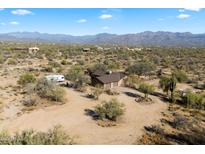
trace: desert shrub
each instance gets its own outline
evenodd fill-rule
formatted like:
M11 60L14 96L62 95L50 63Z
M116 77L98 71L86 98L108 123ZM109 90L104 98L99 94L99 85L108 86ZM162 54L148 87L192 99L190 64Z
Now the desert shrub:
M12 58L8 58L7 60L7 64L10 65L16 65L17 63L17 61L16 60Z
M24 85L25 85L29 83L34 83L36 80L35 76L33 74L29 73L25 73L23 74L22 74L17 82L19 83L17 84Z
M149 84L143 83L142 82L139 86L139 91L143 92L145 94L144 98L146 99L148 96L148 94L150 94L154 92L155 88L154 86Z
M4 58L1 54L0 52L0 64L4 63Z
M44 78L43 78L39 80L38 81L35 87L35 91L40 97L50 99L48 100L57 101L61 101L59 102L63 101L65 92L63 88L55 84L55 83Z
M38 102L37 101L34 97L29 97L24 100L22 101L24 102L22 102L24 106L28 107L37 105Z
M65 78L68 80L72 81L73 83L74 88L79 88L85 85L86 84L90 83L90 78L84 74L84 73L81 67L77 66L72 67L69 71L68 69L68 71L65 75Z
M185 82L189 79L188 78L186 74L183 70L177 70L173 72L173 74L176 78L178 82Z
M49 61L48 65L55 68L60 68L61 66L62 65L57 62L53 61Z
M119 63L112 60L105 60L103 63L106 65L107 69L119 69L120 66Z
M171 126L175 128L182 128L183 126L183 128L187 125L188 121L189 120L185 117L181 115L177 115L177 117L176 115L171 123Z
M144 126L145 130L149 132L160 134L162 134L160 135L164 134L164 130L158 125L153 125L149 126Z
M48 132L39 132L32 130L25 130L19 133L16 133L12 136L6 132L4 132L0 133L0 145L60 145L73 144L73 139L64 131L60 125L59 126L55 126L53 129L48 130Z
M97 70L107 71L107 69L108 69L106 65L99 63L96 64L89 69L93 72L95 72Z
M67 65L68 64L68 60L67 62L65 59L61 61L62 66L63 65Z
M183 101L186 105L188 108L201 109L203 109L204 111L205 107L205 96L203 94L197 93L193 93L189 91L188 91L186 95L184 96L183 97Z
M125 71L130 74L143 75L148 75L157 68L152 64L147 62L139 62L139 63L129 66Z
M119 92L117 90L113 89L107 89L105 92L109 95L119 95Z
M136 88L136 85L140 82L138 78L134 75L130 75L124 80L124 84L126 87L135 88Z
M97 105L95 108L95 112L98 114L100 119L102 120L106 119L114 121L116 121L118 117L124 114L124 106L123 104L118 102L116 99L113 99L107 102L105 100L101 105Z
M48 72L53 72L53 68L50 66L46 66L48 67L44 67L43 70L43 71Z
M77 60L77 63L80 65L84 65L85 63L85 61L83 60Z
M90 98L92 98L98 100L100 95L103 93L103 89L99 87L94 87L96 88L92 88L92 90L90 94L88 94Z

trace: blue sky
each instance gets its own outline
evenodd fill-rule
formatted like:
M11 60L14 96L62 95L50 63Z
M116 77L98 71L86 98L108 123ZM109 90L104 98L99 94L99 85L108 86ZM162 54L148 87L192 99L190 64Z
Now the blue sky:
M32 9L17 9L0 9L0 33L12 32L19 31L27 31L31 32L35 31L39 32L56 34L55 33L78 35L85 35L101 33L110 33L119 34L136 33L146 31L161 31L184 32L201 33L205 33L205 9L197 9L199 8L191 9L188 8L184 9L159 9L155 8L151 9L59 9Z

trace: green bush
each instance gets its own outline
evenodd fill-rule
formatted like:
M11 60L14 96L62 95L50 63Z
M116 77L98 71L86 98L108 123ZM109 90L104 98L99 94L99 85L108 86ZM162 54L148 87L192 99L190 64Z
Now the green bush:
M183 98L184 103L185 103L188 108L201 109L205 110L205 95L197 93L193 93L189 91Z
M23 86L29 83L34 83L36 80L35 76L33 74L29 73L25 73L23 74L22 74L17 82L19 83L17 84L23 85Z
M7 60L7 64L10 65L16 65L17 63L17 61L16 60L12 58L8 58Z
M97 88L93 88L92 90L91 97L97 100L98 100L100 95L103 93L103 89L101 88L95 87Z
M50 66L56 68L60 68L61 66L62 65L57 62L51 61L47 64Z
M92 67L89 69L93 72L95 72L97 70L105 71L106 72L108 68L107 67L106 65L99 63L96 64Z
M147 62L139 62L139 63L129 66L125 71L130 74L143 75L148 75L157 68L152 64Z
M55 84L55 83L44 78L43 78L39 80L38 81L35 87L35 92L42 98L46 98L53 101L58 101L62 102L64 100L64 96L65 92L63 88Z
M123 104L118 102L116 99L113 99L108 102L104 101L101 105L97 105L95 108L96 115L97 114L98 114L100 119L102 120L106 119L114 121L116 121L118 117L124 114L124 106Z
M0 53L0 64L4 63L4 58Z
M69 71L68 69L68 71L65 75L65 78L68 80L72 81L73 83L74 88L79 88L85 85L86 84L90 83L90 78L88 76L84 75L84 73L81 67L77 66L72 67Z
M173 75L176 77L177 81L181 83L181 82L185 82L189 79L188 78L185 72L181 70L177 70L173 72Z
M129 75L124 81L124 85L127 87L134 88L136 88L136 85L140 83L140 81L137 76L133 75Z
M154 92L155 88L154 86L149 84L143 83L142 82L139 86L139 90L145 94L144 98L146 98L144 99L148 98L148 94L150 94Z
M48 132L37 132L33 130L25 130L20 133L16 133L12 136L6 132L4 132L0 133L0 145L62 145L73 144L73 139L64 131L60 125L56 126L52 129L48 130Z

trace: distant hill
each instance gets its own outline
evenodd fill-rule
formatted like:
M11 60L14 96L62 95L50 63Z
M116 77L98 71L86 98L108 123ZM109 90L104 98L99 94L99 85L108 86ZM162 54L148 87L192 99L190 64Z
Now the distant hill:
M157 32L145 31L145 32L133 34L126 34L120 35L104 33L99 34L95 35L75 36L62 34L53 34L34 32L18 32L4 33L0 34L0 41L14 41L35 42L43 42L64 43L70 43L91 44L99 44L97 45L107 44L111 45L112 44L124 45L143 46L159 46L180 47L205 47L205 34L194 34L187 32L183 33L175 32L177 33L171 32L165 32L161 31Z

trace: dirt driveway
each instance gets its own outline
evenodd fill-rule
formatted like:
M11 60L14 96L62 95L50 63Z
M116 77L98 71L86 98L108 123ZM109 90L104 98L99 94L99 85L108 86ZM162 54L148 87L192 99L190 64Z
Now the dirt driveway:
M120 120L119 125L112 127L108 127L106 128L98 126L94 120L89 116L85 115L85 109L93 109L94 106L104 100L108 100L117 96L109 96L106 94L100 95L99 101L95 101L91 99L85 97L85 94L77 92L72 89L66 88L66 96L68 100L65 105L58 105L36 110L29 113L26 113L19 117L12 119L6 120L6 119L0 122L0 130L5 129L11 132L19 131L25 129L34 128L32 129L38 130L45 131L55 125L60 124L64 127L69 134L74 137L77 144L132 144L142 135L143 131L143 126L153 124L159 122L160 118L162 117L161 113L167 109L167 104L163 103L161 100L154 96L151 96L155 103L147 105L138 104L133 96L129 96L129 94L137 93L140 94L140 93L134 90L127 88L119 88L121 94L116 97L119 101L125 104L126 111L124 116Z

